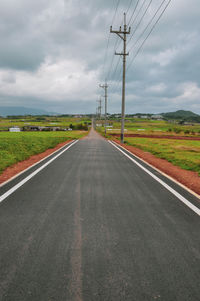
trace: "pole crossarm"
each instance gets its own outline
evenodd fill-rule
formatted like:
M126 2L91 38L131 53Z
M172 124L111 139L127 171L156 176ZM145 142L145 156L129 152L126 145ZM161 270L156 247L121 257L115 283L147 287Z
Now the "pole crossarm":
M119 53L115 52L115 55L120 55L120 56L124 55L128 56L129 54L129 52L124 54L125 53Z
M115 30L112 30L112 26L110 26L110 33L115 33L123 40L124 40L124 36L120 35L122 34L125 35L126 34L130 34L131 28L130 26L128 31L123 31L122 32L121 27L120 25L120 30L119 31Z

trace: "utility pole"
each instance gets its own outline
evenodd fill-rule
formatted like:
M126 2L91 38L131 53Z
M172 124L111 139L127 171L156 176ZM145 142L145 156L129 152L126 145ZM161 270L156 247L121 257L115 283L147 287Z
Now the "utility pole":
M96 109L96 114L99 118L100 120L101 116L101 112L102 104L101 106L102 101L101 98L95 102L99 103L98 104L98 107Z
M100 96L99 103L99 114L101 120L101 114L102 104L102 100Z
M107 120L106 122L107 118L107 94L108 84L106 83L103 85L98 85L105 90L105 97L104 95L105 99L105 135L106 133L106 124Z
M116 33L123 41L123 52L121 53L116 53L115 51L115 55L118 55L123 56L123 73L122 92L122 104L121 121L121 143L125 142L124 141L124 131L125 113L125 88L126 70L126 56L130 54L125 52L127 51L126 50L127 34L131 34L130 33L131 28L129 26L129 30L127 31L126 19L126 15L124 12L124 30L122 30L121 25L119 30L112 30L112 25L110 28L110 32L112 33Z

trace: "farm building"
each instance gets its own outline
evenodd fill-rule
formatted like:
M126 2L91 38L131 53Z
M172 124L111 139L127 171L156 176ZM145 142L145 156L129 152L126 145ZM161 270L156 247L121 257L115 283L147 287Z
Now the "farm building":
M13 128L9 128L9 132L21 132L21 129L18 127L11 127Z

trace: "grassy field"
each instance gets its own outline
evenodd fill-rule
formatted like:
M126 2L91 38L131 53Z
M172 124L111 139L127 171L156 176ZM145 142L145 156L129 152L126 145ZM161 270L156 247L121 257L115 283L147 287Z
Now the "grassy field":
M142 138L125 138L125 143L149 152L156 156L160 158L165 159L173 164L173 165L178 166L184 169L194 171L200 175L200 141L173 140L169 139L164 139Z
M126 133L133 134L144 134L151 135L155 134L160 135L174 135L172 136L181 135L192 136L197 135L195 136L200 136L200 124L191 124L181 125L177 123L170 123L166 121L162 120L154 120L134 119L128 119L125 123L125 135ZM121 123L119 122L113 121L111 122L112 126L112 127L108 128L108 134L116 133L120 133ZM104 130L103 127L100 127L99 130L102 131Z
M141 137L125 137L125 143L151 153L157 157L164 159L170 162L174 165L182 168L187 170L196 171L200 176L200 141L168 139L163 138L161 139L151 138L151 135L168 136L179 136L200 137L200 124L196 124L184 125L168 123L167 121L148 120L136 119L131 119L125 122L125 134L140 134ZM112 133L120 134L120 122L113 121L112 127L107 130L107 138L112 138ZM104 127L98 127L97 130L104 136ZM142 137L142 135L149 135L149 138ZM119 137L116 139L120 139Z
M0 118L0 129L1 131L5 131L9 129L11 127L19 127L21 128L25 126L30 126L51 127L57 127L66 128L70 126L71 123L75 126L81 123L82 124L90 124L91 120L87 118L64 117L50 116L44 116L46 117L38 116L24 116L26 117L16 118Z
M61 131L59 132L22 132L16 133L4 132L0 132L0 174L6 168L18 162L26 159L33 155L38 154L50 148L54 148L57 144L68 140L77 139L87 135L88 132L84 131Z

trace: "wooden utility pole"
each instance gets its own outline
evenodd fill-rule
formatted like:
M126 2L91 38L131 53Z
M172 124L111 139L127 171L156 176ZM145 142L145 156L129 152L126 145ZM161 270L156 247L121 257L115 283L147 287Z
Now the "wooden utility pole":
M126 19L126 15L124 12L124 30L122 30L121 25L119 31L113 30L112 29L112 25L110 28L110 32L112 33L116 33L123 41L123 52L121 53L116 53L115 51L115 55L118 55L123 56L123 74L122 91L122 103L121 122L121 143L124 143L124 131L125 113L125 89L126 71L126 56L130 54L125 52L127 51L126 50L127 34L131 34L130 33L131 28L129 26L129 30L127 31Z
M105 90L105 97L104 95L105 99L105 135L106 133L106 129L107 115L107 94L108 84L106 83L103 85L98 85Z
M97 103L99 104L97 108L97 114L99 117L100 120L101 118L101 114L102 102L101 97L98 101L97 99Z
M102 103L102 99L100 97L99 102L99 112L100 118L101 120L101 115Z

